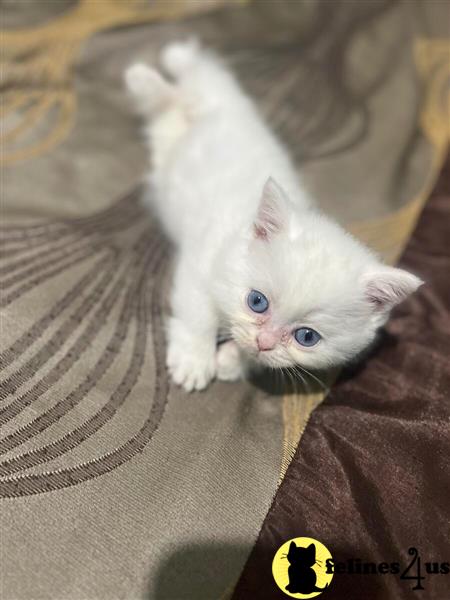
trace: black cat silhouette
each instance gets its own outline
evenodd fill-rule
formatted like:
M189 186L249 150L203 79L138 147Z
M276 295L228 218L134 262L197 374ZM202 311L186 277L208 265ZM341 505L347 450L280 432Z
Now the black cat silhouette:
M289 583L285 589L291 593L310 594L314 592L321 592L327 588L328 584L323 588L317 588L316 583L317 577L313 567L316 562L316 549L314 544L310 544L307 548L297 547L293 540L290 545L287 557L290 564L288 569Z

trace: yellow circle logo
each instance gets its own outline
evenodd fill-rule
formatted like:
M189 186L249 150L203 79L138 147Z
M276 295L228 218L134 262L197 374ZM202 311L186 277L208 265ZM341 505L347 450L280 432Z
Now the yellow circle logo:
M272 573L278 587L286 594L294 598L312 598L319 595L328 588L333 577L333 573L327 573L327 560L332 559L330 552L321 542L309 537L298 537L284 543L275 554L272 565Z

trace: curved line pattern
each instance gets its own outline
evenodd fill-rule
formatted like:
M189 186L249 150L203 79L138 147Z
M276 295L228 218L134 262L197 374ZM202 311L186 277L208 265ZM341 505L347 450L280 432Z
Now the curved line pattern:
M106 267L112 264L112 257L109 252L105 257L95 263L91 270L76 283L61 300L56 303L48 312L6 350L0 354L0 372L6 368L32 345L35 341L39 339L58 316L80 296L83 291L89 288L90 284L99 276Z
M80 253L66 261L62 260L57 261L57 266L33 278L25 279L25 282L19 287L0 299L0 306L4 308L8 306L15 301L19 299L25 294L44 283L48 280L66 271L70 268L91 258L97 254L99 248L89 248L87 251ZM114 248L109 249L114 252Z
M44 412L20 429L0 440L0 453L4 453L41 432L61 418L76 406L96 384L110 366L120 350L123 341L127 334L133 313L133 308L136 301L136 294L139 288L138 284L142 275L142 270L127 291L123 307L117 322L116 329L111 337L110 341L94 367L72 393L49 410ZM98 332L100 327L105 325L106 319L113 307L113 302L123 288L124 281L120 278L83 333L69 350L61 361L54 367L50 373L39 382L26 394L18 399L17 409L13 404L0 413L0 423L5 423L34 401L62 376L81 356L80 349L88 347L91 341ZM131 269L136 276L137 264Z
M8 136L10 143L0 158L3 164L8 165L42 155L64 139L71 130L75 118L77 102L73 79L73 66L83 44L94 33L114 26L178 18L185 14L208 11L215 7L206 2L166 2L162 0L153 0L149 3L130 0L119 2L115 0L102 0L100 11L97 2L90 0L79 0L77 4L51 21L33 28L4 30L0 39L0 48L3 58L3 86L7 92L2 113L2 120L13 113L19 122L13 121ZM44 122L48 125L45 129L39 127Z
M108 402L88 420L61 438L51 443L3 462L0 466L0 476L4 476L51 460L67 452L68 448L72 449L93 435L111 419L123 403L131 390L129 380L135 381L133 374L139 373L145 356L145 348L147 328L136 328L134 348L126 375ZM138 301L136 297L140 298L144 280L144 272L140 272L137 284L129 288L122 312L116 328L104 353L82 383L60 403L34 420L25 428L19 430L25 440L29 437L36 435L62 417L83 399L111 366L121 347L121 341L126 335L131 324L132 318L136 316ZM150 266L147 260L143 268ZM20 438L17 445L21 443Z
M110 216L125 215L131 213L135 213L139 211L138 197L141 189L137 188L119 200L112 202L110 206L93 214L80 217L74 217L70 219L54 218L45 219L39 218L35 219L31 222L23 223L12 222L7 224L0 224L0 233L4 239L22 239L31 235L36 231L43 230L46 236L52 228L58 227L64 231L71 230L78 225L85 226L92 223L99 225L107 223Z
M76 485L109 472L126 462L142 450L151 439L164 413L168 388L167 378L156 377L154 381L154 391L153 402L148 416L140 430L130 439L114 451L76 466L51 472L0 479L0 495L7 498L17 497L51 491ZM148 323L149 312L156 330L162 330L161 311L157 298L156 281L152 291L151 310L146 303L145 305L143 322ZM157 372L161 372L164 367L164 344L159 341L158 336L153 336ZM160 264L156 279L161 279Z
M93 249L95 252L101 244L100 240L97 244L92 243L92 241L87 241L87 242L74 249L63 247L57 255L46 261L38 265L33 265L17 273L2 281L2 289L6 290L21 282L26 281L32 276L53 266L59 264L64 264L64 259L69 258L74 258L72 256L91 257Z
M45 294L49 279L63 274L63 294L58 299L52 291L53 305L1 353L1 371L16 367L0 383L0 399L4 405L0 411L0 421L6 433L0 438L0 449L6 456L0 467L0 497L14 497L43 492L78 484L107 472L129 460L149 442L161 419L167 399L167 383L164 365L164 338L160 292L165 271L167 247L154 228L147 223L135 193L105 210L85 218L58 220L2 227L1 232L8 243L17 246L15 255L2 256L1 274L15 274L9 295L1 299L10 312L19 311L16 321L20 322L20 304L16 309L16 300L22 297L26 303L34 293ZM92 437L125 410L132 410L131 397L148 355L148 337L150 328L152 333L155 373L153 378L154 398L144 423L127 441L113 451L64 469L51 469L52 459L67 456L70 463L70 453ZM71 411L88 397L117 360L129 366L112 394L95 413L74 425L70 418ZM50 396L60 379L76 367L75 388L50 407L39 408L35 401L43 394ZM107 344L98 343L98 355L90 367L80 366L80 358L87 349L95 354L95 341L102 330L110 332ZM33 267L17 269L15 265L28 266L26 253L30 251L30 240L40 251ZM72 266L85 261L88 267L75 283L68 275ZM32 405L35 412L29 422L19 424L16 417ZM51 427L57 420L68 426L67 432L56 438ZM8 458L7 453L25 442L29 445L22 453ZM28 475L25 470L45 464L48 470ZM20 396L17 391L32 379L35 384ZM131 354L125 353L125 341L133 339ZM24 362L23 356L33 344L35 352ZM39 434L48 429L46 443L39 442ZM82 239L84 251L80 253L75 243ZM56 363L48 363L54 357L59 357ZM48 339L45 334L54 330Z
M123 221L117 223L117 217L114 213L107 215L100 221L93 218L80 223L75 220L70 229L64 226L56 227L53 231L50 226L41 231L35 233L23 231L22 235L6 237L3 233L2 248L2 255L8 257L28 251L32 250L33 252L38 248L47 247L50 241L60 241L62 235L65 235L64 240L70 239L72 237L82 237L91 236L96 237L105 230L111 233L111 231L125 228L130 225L134 224L137 214L136 207L131 207L127 212L123 211L119 213Z
M41 349L16 371L2 382L2 395L4 400L10 395L15 394L19 388L33 377L35 372L41 368L48 360L48 356L55 355L67 339L78 327L83 319L97 303L102 296L114 272L114 265L104 273L102 278L93 291ZM51 371L23 396L7 407L0 410L0 424L4 424L32 402L48 388L47 382L55 383L74 363L80 356L79 349L85 347L101 329L114 306L114 302L122 290L122 280L119 278L94 315L91 321L87 323L82 333L69 350L58 362Z

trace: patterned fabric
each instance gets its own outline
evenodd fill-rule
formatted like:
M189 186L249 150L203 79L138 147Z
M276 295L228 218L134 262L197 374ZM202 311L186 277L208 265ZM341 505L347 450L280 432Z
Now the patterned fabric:
M293 3L288 0L219 3L65 0L60 3L4 3L2 9L8 29L3 35L4 79L1 263L2 335L0 405L0 484L5 596L12 598L219 598L234 586L314 407L322 401L336 373L318 374L323 384L311 378L305 390L268 380L229 385L217 382L206 392L188 396L168 383L164 367L164 311L170 277L170 248L138 201L140 180L147 167L147 156L121 80L125 67L134 60L155 61L160 47L169 40L195 33L223 54L278 133L289 146L321 206L394 263L407 241L446 155L449 45L443 40L444 4L432 1L416 11L416 3L392 1ZM181 19L187 6L203 13Z
M6 497L20 496L54 490L74 485L108 472L135 456L150 440L162 417L167 399L167 380L164 373L165 351L160 299L167 254L166 245L156 231L147 225L133 195L95 216L74 220L8 228L3 235L3 255L7 257L3 274L1 306L5 308L16 305L39 290L46 290L50 281L61 282L57 302L48 307L45 294L41 306L33 305L40 318L32 323L14 323L13 342L2 354L1 370L10 373L2 381L2 398L11 400L0 409L0 423L9 429L0 442L0 452L15 454L1 464L1 494ZM145 367L151 387L145 397L146 413L124 432L121 417L123 412L138 417L138 407L132 393ZM95 397L97 382L108 376L108 400L104 403ZM64 396L64 379L69 372L75 386Z
M51 149L68 135L74 124L77 106L73 67L82 46L88 38L98 31L120 25L172 19L202 12L227 3L239 2L243 0L209 0L205 3L194 0L174 0L167 2L160 0L103 0L100 6L97 0L66 1L66 10L61 12L63 1L40 0L38 4L17 9L14 5L8 7L4 20L10 25L22 25L25 20L34 25L35 19L46 15L46 21L33 30L4 29L0 41L2 55L2 84L4 88L2 107L2 119L13 116L11 125L3 133L2 164L10 165L43 154Z

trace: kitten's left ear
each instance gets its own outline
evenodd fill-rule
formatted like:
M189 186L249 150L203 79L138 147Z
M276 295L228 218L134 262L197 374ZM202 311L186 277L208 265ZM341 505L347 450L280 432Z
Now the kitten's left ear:
M264 186L256 218L254 222L254 231L256 237L264 240L268 240L275 234L281 231L286 224L287 218L289 201L287 195L278 183L270 176Z
M368 300L372 305L375 312L384 312L389 310L404 300L421 286L424 282L416 276L402 269L381 265L370 270L363 276L363 283L365 287L365 293Z

